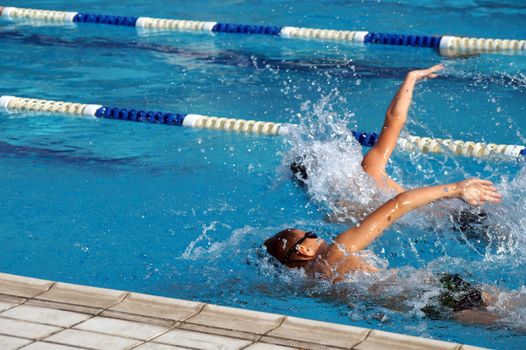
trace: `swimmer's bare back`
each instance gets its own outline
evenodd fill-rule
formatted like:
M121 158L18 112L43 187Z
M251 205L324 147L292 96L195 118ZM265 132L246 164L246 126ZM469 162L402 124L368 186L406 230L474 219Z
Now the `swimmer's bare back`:
M388 190L394 190L396 194L404 191L403 187L388 176L386 172L386 165L397 143L401 131L407 119L408 112L412 99L413 91L417 82L427 78L431 79L437 77L436 73L444 68L443 64L438 64L427 69L419 70L414 70L408 73L402 84L387 109L383 127L380 133L377 143L365 156L361 164L364 171L375 180L376 184L381 188Z

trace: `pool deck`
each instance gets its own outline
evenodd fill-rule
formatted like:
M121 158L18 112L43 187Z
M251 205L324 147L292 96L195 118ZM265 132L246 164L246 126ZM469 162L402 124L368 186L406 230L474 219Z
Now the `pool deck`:
M471 350L482 349L472 346L427 339L380 331L259 312L149 295L56 282L0 273L0 350L18 349L39 350L102 349L173 350L178 349L276 349L351 349L370 350L424 349L428 350L441 349Z

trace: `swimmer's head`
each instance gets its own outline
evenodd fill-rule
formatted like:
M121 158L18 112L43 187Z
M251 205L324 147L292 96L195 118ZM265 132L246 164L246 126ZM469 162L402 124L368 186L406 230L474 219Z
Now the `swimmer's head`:
M454 317L454 313L466 310L479 310L483 309L487 306L484 299L482 291L478 288L465 281L460 275L456 274L442 273L440 279L443 289L439 295L431 298L426 306L421 309L426 315L432 319L446 319Z
M307 232L299 229L286 229L279 232L275 235L264 242L268 252L280 262L290 267L299 267L303 265L307 262L314 259L319 248L323 244L323 240L319 239L315 233L310 231Z
M307 169L306 168L303 162L302 158L298 158L292 162L290 166L290 168L294 176L297 180L304 181L308 179Z

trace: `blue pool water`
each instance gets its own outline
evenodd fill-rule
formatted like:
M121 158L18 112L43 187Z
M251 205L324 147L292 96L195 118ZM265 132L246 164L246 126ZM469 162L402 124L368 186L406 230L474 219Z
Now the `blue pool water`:
M364 182L336 187L329 180L343 180L358 171L357 145L347 140L341 126L367 131L379 131L385 110L407 70L444 62L447 68L441 78L418 84L407 128L410 134L525 145L526 56L488 55L456 59L445 59L428 49L353 45L227 34L139 33L133 28L81 24L69 27L37 26L0 20L0 94L179 112L305 124L302 135L286 139L84 118L0 112L0 271L33 277L155 294L386 330L495 348L520 349L526 344L526 307L524 301L506 312L506 318L494 326L482 327L426 318L420 310L424 299L414 291L423 274L446 271L462 273L468 280L508 290L512 298L525 300L526 225L523 214L526 174L523 161L494 161L395 152L389 172L408 188L479 176L493 180L504 194L503 204L486 208L493 213L490 235L480 242L451 229L447 220L425 212L414 214L387 231L371 248L377 262L400 270L400 282L385 291L387 296L410 296L403 311L394 311L363 296L364 276L355 276L339 287L312 284L297 273L275 268L259 250L263 239L290 225L315 230L329 239L347 225L325 222L336 197L353 197L358 193L367 194ZM461 35L526 39L526 5L521 1L409 1L201 1L113 2L90 0L74 1L7 1L2 5L112 14L401 33ZM292 150L310 151L334 160L313 181L308 193L290 180L286 166Z

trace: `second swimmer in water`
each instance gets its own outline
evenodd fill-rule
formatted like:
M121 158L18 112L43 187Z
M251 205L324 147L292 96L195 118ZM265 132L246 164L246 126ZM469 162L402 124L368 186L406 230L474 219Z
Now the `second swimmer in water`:
M427 69L419 70L414 70L408 73L398 91L392 100L386 112L384 123L377 142L364 157L361 163L362 168L376 183L380 188L397 193L403 192L404 188L391 178L386 171L386 167L392 153L396 146L400 133L406 122L409 109L412 99L413 91L417 82L423 79L438 77L437 72L445 68L441 63ZM291 169L295 174L296 178L301 181L307 180L308 176L308 170L300 159L291 164Z
M383 127L378 138L378 142L366 153L361 163L361 168L376 184L386 194L401 194L405 189L386 173L386 166L397 143L400 133L406 122L408 113L416 83L424 79L431 79L437 77L439 71L445 68L441 63L426 69L410 71L392 100L386 112ZM450 208L445 205L441 215L445 214L449 216L454 229L463 232L466 239L487 241L488 215L482 208ZM382 202L375 201L366 207L357 203L352 203L343 198L336 202L337 212L332 213L327 217L329 221L348 222L362 219ZM290 168L299 183L308 185L310 171L304 161L305 156L298 158L290 164ZM310 166L315 166L315 160L310 162Z

